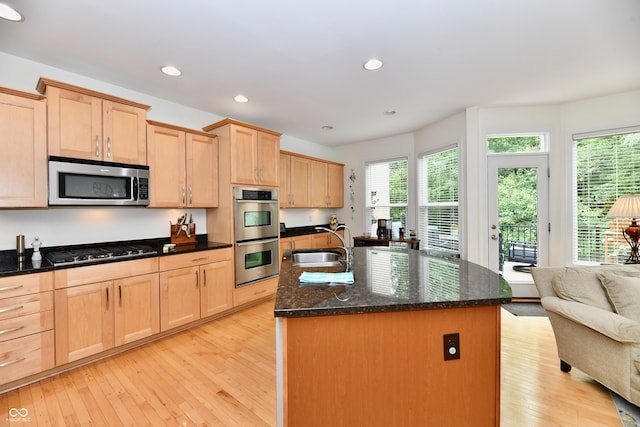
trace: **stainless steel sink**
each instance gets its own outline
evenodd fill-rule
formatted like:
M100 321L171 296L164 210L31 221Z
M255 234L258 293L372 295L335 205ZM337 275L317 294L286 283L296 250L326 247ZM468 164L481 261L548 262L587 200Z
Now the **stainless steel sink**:
M342 264L339 259L341 255L339 252L327 251L311 251L307 252L292 252L292 262L294 267L326 267L341 266Z

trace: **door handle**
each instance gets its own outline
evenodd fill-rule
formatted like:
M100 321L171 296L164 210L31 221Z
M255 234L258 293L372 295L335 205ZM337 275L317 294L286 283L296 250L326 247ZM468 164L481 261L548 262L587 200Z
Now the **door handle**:
M499 238L495 235L491 235L491 239L493 240L497 240Z

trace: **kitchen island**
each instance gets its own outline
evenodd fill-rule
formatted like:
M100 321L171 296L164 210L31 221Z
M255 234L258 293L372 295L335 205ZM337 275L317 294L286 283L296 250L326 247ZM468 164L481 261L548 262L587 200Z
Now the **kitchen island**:
M305 268L295 267L287 256L283 261L275 305L278 396L278 425L289 426L351 426L356 425L379 426L402 425L499 426L500 382L500 304L511 302L511 288L501 277L481 266L459 259L430 256L420 251L389 247L361 247L353 249L353 285L323 285L299 286L299 275L306 271L338 272L341 267Z

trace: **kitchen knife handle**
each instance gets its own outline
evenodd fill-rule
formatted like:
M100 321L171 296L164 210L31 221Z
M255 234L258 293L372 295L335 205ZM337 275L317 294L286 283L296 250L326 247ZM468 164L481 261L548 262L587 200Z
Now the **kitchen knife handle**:
M96 157L100 157L99 144L99 137L100 136L96 135L95 140L95 146L96 150L95 153Z

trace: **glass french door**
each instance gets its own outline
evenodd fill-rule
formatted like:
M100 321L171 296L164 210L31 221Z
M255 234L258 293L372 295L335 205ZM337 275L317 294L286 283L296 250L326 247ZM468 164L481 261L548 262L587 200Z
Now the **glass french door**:
M547 265L549 228L548 209L548 158L546 154L512 154L510 155L489 155L487 165L488 177L487 184L489 241L488 239L489 268L503 275L512 288L514 298L534 298L539 296L535 288L530 272L531 265Z

